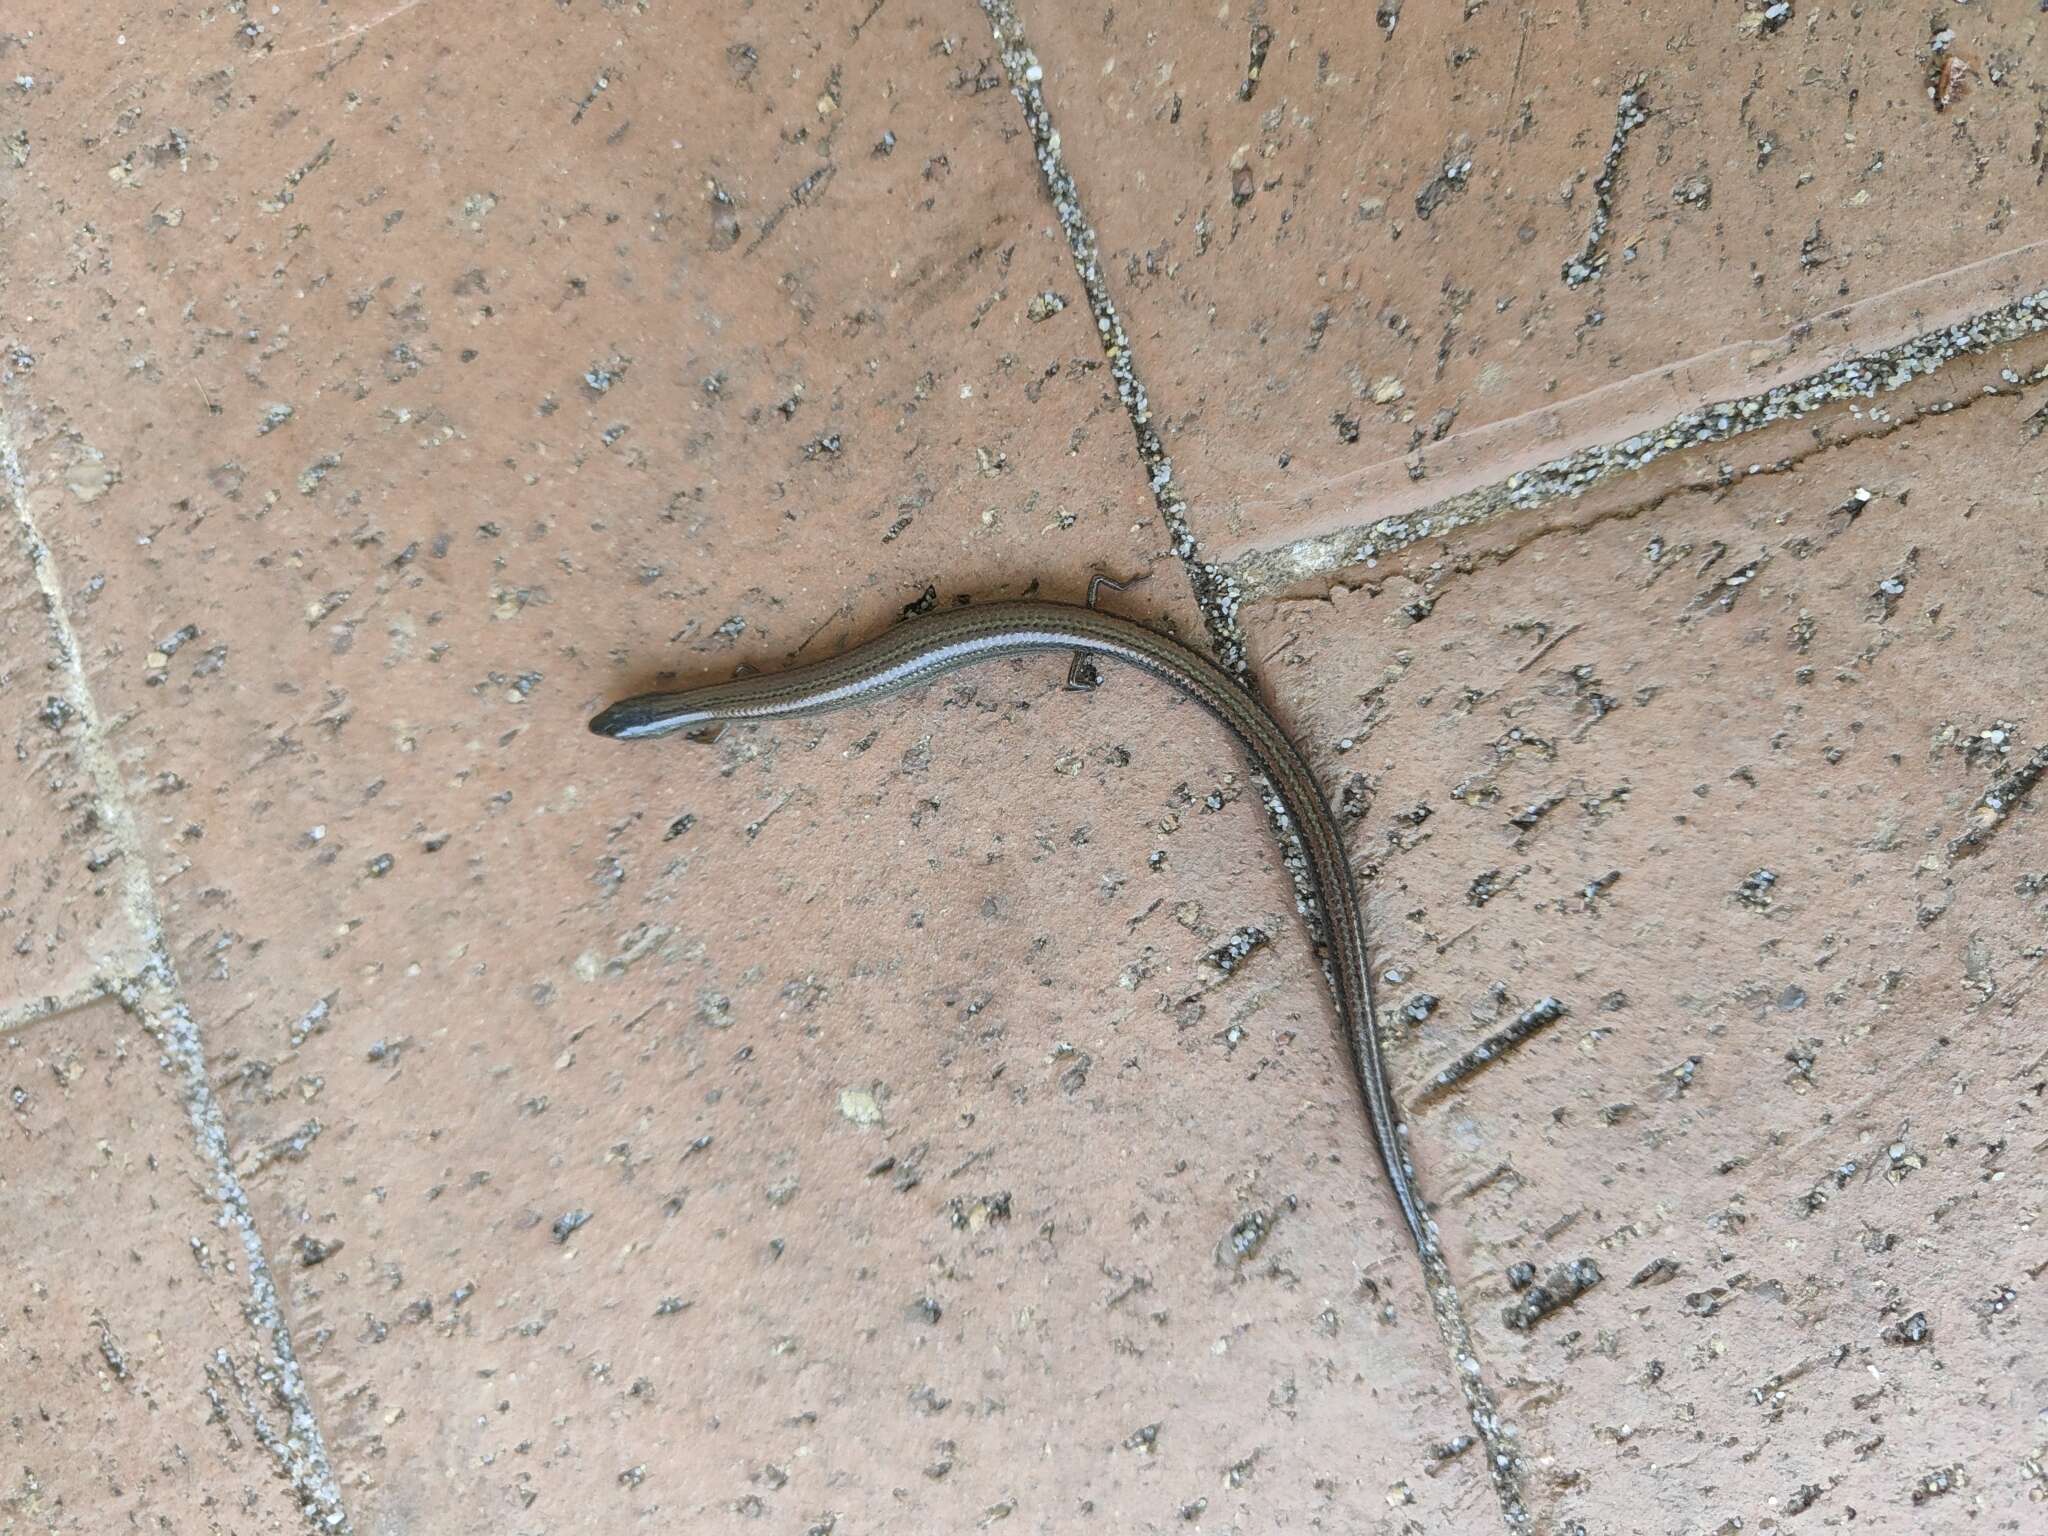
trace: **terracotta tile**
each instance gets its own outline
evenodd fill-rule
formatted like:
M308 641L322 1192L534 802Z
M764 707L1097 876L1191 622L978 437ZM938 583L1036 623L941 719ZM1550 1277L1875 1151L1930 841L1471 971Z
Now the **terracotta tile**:
M2038 478L2027 419L2037 400L1989 399L1876 443L1854 443L1733 491L1677 494L1581 529L1535 529L1452 583L1420 622L1407 583L1259 611L1254 648L1276 652L1284 709L1310 726L1333 779L1358 783L1357 867L1368 876L1388 1000L1438 999L1398 1053L1424 1177L1437 1196L1488 1356L1528 1393L1509 1408L1540 1455L1531 1501L1559 1521L1650 1529L1756 1521L1809 1496L1818 1514L1913 1530L1965 1506L2025 1523L2031 1409L1985 1386L2022 1350L2013 1300L2033 1283L2019 1240L2040 1197L2024 1105L2042 1064L2037 1030L2048 878L2035 801L2023 799L1976 851L1952 855L1993 786L2040 760L2030 701L2042 667L2043 537L2018 487ZM1529 1328L1503 1326L1517 1263L1546 1276L1590 1260L1600 1284ZM1569 1009L1443 1092L1431 1080L1549 997ZM1917 1479L1955 1466L1967 1491L1922 1509Z
M918 601L1144 570L1163 543L1083 308L1032 304L1076 288L980 38L891 21L866 55L838 27L795 43L736 14L710 51L638 22L619 66L619 19L551 15L551 41L424 59L425 9L321 54L238 56L226 32L131 37L150 67L112 65L102 132L154 150L97 225L115 309L50 259L27 403L43 435L105 447L121 478L90 512L46 519L60 569L122 559L80 630L131 784L173 767L188 787L146 829L169 950L214 1059L238 1074L222 1105L271 1245L343 1244L285 1296L357 1526L611 1525L638 1512L965 1523L1011 1501L1037 1521L1238 1503L1284 1487L1311 1507L1369 1511L1462 1422L1292 918L1292 899L1226 739L1134 678L1076 699L1053 662L989 670L872 714L736 736L714 753L598 742L582 726L597 703L658 679L828 652ZM1272 931L1276 959L1220 986L1200 957L1247 923ZM1244 1271L1215 1257L1237 1221L1266 1211L1276 1231ZM1358 1416L1375 1400L1418 1423L1357 1463ZM98 200L115 143L45 170ZM584 61L508 93L509 60L557 48ZM151 360L118 390L79 387L113 350ZM166 669L147 667L146 642L186 624L200 632ZM1165 582L1131 595L1137 611L1193 611ZM790 188L836 164L752 250ZM1469 1456L1418 1496L1461 1497Z
M73 7L1 51L27 137L2 238L23 316L0 393L24 510L69 608L100 793L129 808L122 961L89 973L129 988L166 1040L188 1007L226 1139L218 1155L269 1259L348 1520L357 1531L694 1529L1489 1528L1499 1519L1457 1382L1370 1151L1289 883L1247 776L1217 726L1134 676L1072 694L1057 660L999 663L858 713L732 731L715 748L593 739L587 715L627 691L830 654L914 607L1157 571L1118 605L1195 638L1227 616L1180 565L984 17L827 8L541 8L493 30L434 5L131 16ZM2038 894L2025 805L1970 860L1940 863L1996 764L1939 736L2009 722L2008 761L2033 751L2029 387L2043 358L2020 344L1943 373L1889 414L1786 424L1754 439L1755 476L1698 453L1344 577L1350 591L1246 607L1250 662L1355 824L1390 1019L1421 989L1443 1001L1396 1041L1395 1065L1540 1526L1607 1528L1715 1499L1752 1526L1800 1498L1909 1529L1914 1480L1958 1464L1987 1513L2021 1510L2024 1406L1986 1407L2029 1283L2010 1252L2040 1181L2021 1164ZM1300 486L1345 486L1453 403L1457 434L1868 297L1819 347L1930 322L1890 291L2016 244L2029 114L1984 47L2026 18L1955 12L1987 76L1937 117L1912 94L1925 17L1883 16L1854 44L1829 11L1748 38L1732 13L1641 28L1533 16L1486 7L1461 23L1408 9L1385 39L1364 11L1279 20L1253 100L1234 101L1248 26L1121 11L1032 34L1178 478L1214 554L1323 527ZM1652 71L1619 188L1639 257L1559 295L1588 194L1552 195L1603 152L1623 70ZM1603 1282L1527 1331L1505 1326L1506 1266L1592 1259ZM1549 993L1571 1010L1449 1094L1426 1081ZM1396 209L1464 131L1475 167L1422 221ZM1326 403L1388 372L1412 385L1336 444ZM42 666L29 572L5 587L9 670ZM26 912L36 932L84 933L99 912L82 882ZM27 879L73 851L31 804ZM1280 176L1229 210L1234 144ZM1436 375L1447 281L1475 289ZM1798 347L1722 358L1745 377L1802 364ZM1209 202L1228 214L1199 259L1180 250ZM1884 1341L1915 1309L1934 1321L1932 1344ZM1712 204L1666 195L1704 161ZM1752 172L1751 117L1786 146ZM1236 937L1255 953L1227 977L1207 957ZM23 1040L63 1039L87 1011L27 1026ZM78 1158L35 1175L59 1200ZM1784 1054L1820 1038L1809 1082Z
M1795 4L1784 26L1762 25L1767 6L1532 7L1480 4L1215 8L1194 24L1173 6L1121 5L1087 28L1027 14L1068 160L1077 169L1126 325L1140 342L1156 420L1212 557L1368 520L1410 500L1525 468L1582 395L1625 434L1638 411L1667 416L1777 367L1785 334L1810 322L1809 349L1825 350L1829 312L1899 290L1919 319L1954 297L1966 311L1994 302L1995 275L1965 271L1931 296L1912 286L2013 250L2038 244L2024 216L2039 170L2022 60L2037 21L2029 7L1847 10ZM1572 285L1563 276L1592 229L1598 184L1625 116L1598 276ZM1962 92L1937 110L1928 82L1950 60L1966 61ZM1673 380L1660 370L1725 348L1728 354Z

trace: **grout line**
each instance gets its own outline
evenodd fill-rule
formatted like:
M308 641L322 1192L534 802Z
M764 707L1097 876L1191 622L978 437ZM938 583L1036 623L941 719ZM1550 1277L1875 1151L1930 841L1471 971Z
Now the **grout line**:
M1145 468L1153 501L1171 537L1171 551L1184 565L1220 665L1241 681L1247 681L1246 646L1237 618L1239 599L1234 575L1227 567L1199 558L1199 543L1187 518L1187 503L1175 479L1172 463L1152 422L1149 400L1133 360L1133 350L1099 264L1095 232L1082 209L1078 189L1063 160L1061 138L1052 121L1041 87L1043 71L1027 42L1011 0L979 0L993 31L1013 93L1022 107L1052 208L1075 262L1119 398L1132 424L1138 456Z
M1491 446L1528 433L1532 444L1521 456L1543 451L1533 444L1566 438L1560 454L1590 446L1594 441L1662 431L1672 418L1630 403L1663 392L1672 412L1711 396L1706 386L1687 383L1695 377L1717 375L1732 380L1758 375L1753 360L1761 355L1774 366L1758 377L1751 394L1799 383L1822 370L1956 326L1973 325L1999 308L1983 302L1989 293L2018 294L2028 286L2023 274L2048 264L2048 239L2034 241L1909 281L1797 323L1783 333L1725 343L1447 436L1429 450L1462 466L1447 477L1462 491L1477 489L1512 472L1504 468L1474 471L1463 467L1490 457L1500 467L1511 462L1515 450ZM1240 500L1234 510L1265 517L1310 504L1321 494L1351 495L1365 502L1407 499L1388 492L1384 486L1413 484L1405 454L1332 475L1280 497ZM1804 349L1815 354L1803 369L1786 362ZM1410 515L1427 509L1423 500L1412 500L1402 510ZM1974 297L1958 302L1958 289Z
M262 1413L253 1395L243 1398L254 1436L277 1462L310 1526L332 1536L350 1536L351 1529L249 1201L230 1156L226 1126L208 1074L200 1029L192 1018L164 938L162 920L141 837L80 660L80 650L51 552L39 532L29 505L29 485L5 410L0 408L0 489L12 502L22 545L41 589L56 666L52 673L77 724L78 760L93 779L95 811L119 852L122 908L143 960L135 974L110 980L103 966L92 983L139 1019L163 1049L162 1066L177 1079L201 1158L210 1167L221 1226L240 1236L251 1291L243 1313L266 1356L256 1363L255 1376L290 1423L282 1434ZM18 377L14 369L0 366L0 387ZM231 1365L229 1351L215 1350L215 1361Z
M1863 416L1861 429L1823 437L1816 432L1815 440L1792 452L1736 470L1726 464L1656 488L1635 500L1604 508L1594 515L1576 520L1555 521L1519 530L1511 546L1484 550L1477 558L1496 565L1515 558L1540 540L1559 534L1582 534L1611 522L1635 520L1653 513L1668 502L1690 495L1717 494L1750 480L1795 473L1814 459L1852 447L1877 443L1930 422L1961 414L1985 399L2012 399L2048 380L2048 362L2024 370L2005 368L1998 384L1970 385L1959 394L1922 401L1907 401L1905 411L1895 414L1874 408ZM1522 671L1554 647L1560 634L1517 669Z
M1723 443L1774 425L1801 421L1822 409L1878 400L1958 362L2048 332L2048 288L2036 288L2011 300L1880 348L1850 353L1822 367L1747 395L1705 401L1653 425L1630 424L1633 429L1437 500L1367 522L1244 553L1229 564L1245 597L1257 596L1358 565L1370 565L1417 543L1561 500L1575 500L1588 491L1674 454ZM1654 372L1661 378L1731 354L1724 348ZM1977 264L1986 267L2039 253L2039 243ZM1912 284L1867 301L1871 305L1895 302L1924 284ZM1619 386L1609 386L1566 405L1581 406ZM1925 283L1945 282L1971 269L1955 269ZM1868 412L1881 421L1885 406L1874 403ZM1344 478L1348 483L1375 472L1369 469ZM1526 418L1518 417L1498 426L1519 426Z
M981 0L1013 92L1021 107L1052 208L1072 253L1120 399L1132 425L1138 457L1146 469L1153 499L1191 586L1220 664L1250 687L1245 641L1237 617L1243 593L1236 568L1203 559L1186 512L1186 501L1174 477L1172 463L1151 420L1149 401L1134 364L1132 349L1098 262L1095 231L1083 212L1078 189L1061 155L1061 144L1042 91L1043 70L1026 40L1012 0ZM1456 1284L1438 1250L1422 1253L1425 1286L1448 1363L1487 1455L1487 1468L1505 1525L1512 1531L1527 1530L1530 1520L1521 1493L1523 1467L1517 1431L1504 1421L1475 1350ZM1320 951L1327 956L1323 917L1308 888L1304 853L1282 805L1268 784L1262 797Z

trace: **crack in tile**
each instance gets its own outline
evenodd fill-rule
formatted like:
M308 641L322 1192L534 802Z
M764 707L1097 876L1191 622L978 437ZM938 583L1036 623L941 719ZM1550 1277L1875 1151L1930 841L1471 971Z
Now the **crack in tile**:
M96 972L86 980L60 993L44 994L0 1009L0 1033L13 1033L40 1022L74 1012L115 995L119 986L119 979L110 979L102 972Z
M1594 183L1595 203L1588 230L1578 252L1561 265L1561 279L1574 289L1602 275L1608 258L1602 247L1612 222L1613 195L1618 179L1620 164L1632 131L1648 121L1645 90L1646 76L1638 74L1618 100L1615 129L1600 173Z
M357 38L386 23L404 15L424 3L424 0L404 0L399 4L365 22L346 25L332 35L317 41L279 50L265 49L261 56L266 59L275 59L336 46L352 38Z

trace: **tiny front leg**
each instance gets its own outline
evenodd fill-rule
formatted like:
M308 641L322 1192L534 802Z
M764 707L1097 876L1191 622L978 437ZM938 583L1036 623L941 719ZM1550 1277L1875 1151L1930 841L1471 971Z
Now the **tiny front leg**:
M728 727L729 722L723 721L694 728L684 733L688 740L701 745L710 745L721 739ZM735 665L732 675L733 680L737 681L758 674L758 668L743 660Z
M1086 606L1092 609L1097 607L1098 592L1105 587L1118 592L1128 591L1131 585L1146 578L1141 576L1128 583L1118 581L1100 574L1092 576L1087 592Z
M1065 686L1070 690L1088 691L1098 686L1100 680L1088 652L1077 649L1072 658ZM1121 582L1100 574L1091 576L1086 598L1086 607L1096 609L1098 593L1104 588L1119 592L1127 591L1129 586L1146 577L1137 577L1130 583Z

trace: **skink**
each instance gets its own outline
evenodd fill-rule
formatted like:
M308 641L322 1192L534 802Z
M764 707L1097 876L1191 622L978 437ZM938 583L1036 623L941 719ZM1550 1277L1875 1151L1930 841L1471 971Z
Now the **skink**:
M1136 622L1089 607L1035 600L992 602L917 616L836 658L681 691L638 695L611 705L589 721L593 733L622 740L655 737L681 731L700 733L737 722L783 719L855 705L929 681L947 671L997 658L1047 651L1113 659L1160 678L1196 701L1228 727L1277 796L1290 829L1303 845L1326 929L1336 1003L1378 1152L1405 1222L1426 1264L1435 1253L1432 1229L1423 1213L1405 1151L1405 1134L1389 1088L1373 1014L1363 913L1337 826L1307 761L1255 697L1207 657Z

